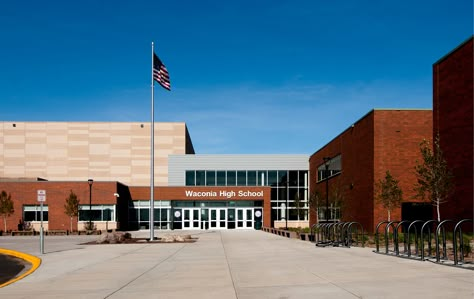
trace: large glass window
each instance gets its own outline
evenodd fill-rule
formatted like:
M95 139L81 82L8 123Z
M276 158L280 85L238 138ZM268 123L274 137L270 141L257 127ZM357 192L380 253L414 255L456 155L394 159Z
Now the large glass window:
M277 171L268 171L268 185L271 186L277 186L278 178L277 179L278 175L277 177Z
M318 182L326 179L336 175L340 173L342 168L341 158L341 154L337 156L332 158L328 161L318 166L318 176L317 180Z
M227 171L227 186L236 186L237 182L236 175L236 171Z
M129 223L130 227L138 229L149 229L149 224L150 200L136 200L129 203ZM157 229L171 229L171 201L154 201L154 227Z
M115 221L115 205L92 205L91 207L88 205L79 205L79 221Z
M23 221L41 221L41 206L39 205L34 205L28 206L30 205L26 205L24 206L23 207ZM49 210L47 205L43 205L43 221L48 221L48 210Z
M237 185L240 186L246 186L246 171L237 171Z
M206 186L268 186L272 187L270 196L272 209L272 220L281 220L288 216L289 220L308 220L308 170L206 170L188 170L186 173L186 185ZM341 168L340 156L333 158L329 169L331 175L337 174ZM130 219L144 220L149 218L145 214L140 218L140 212L134 213L131 212ZM188 202L183 204L176 204L177 207L183 205L189 205ZM210 204L205 204L211 206L218 203Z
M196 171L196 186L205 186L205 171Z
M186 171L186 183L185 181L186 186L195 186L195 171L193 170L191 171Z
M226 186L226 172L224 171L217 171L216 174L216 180L217 186Z
M288 176L287 171L278 171L278 182L279 186L283 187L284 185L285 187L287 186Z
M215 186L216 184L216 172L214 171L206 171L206 186Z
M298 184L298 172L296 171L289 171L288 174L289 172L289 176L288 185L291 186L297 186Z
M250 186L256 186L257 184L257 172L255 171L248 171L247 174L247 185Z

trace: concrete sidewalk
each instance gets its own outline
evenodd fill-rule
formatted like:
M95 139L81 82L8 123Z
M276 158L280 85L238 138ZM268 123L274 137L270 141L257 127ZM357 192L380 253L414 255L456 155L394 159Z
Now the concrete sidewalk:
M97 238L97 236L53 236L45 238L45 254L40 256L38 237L0 237L0 247L16 250L39 256L43 263L34 273L19 281L0 289L0 298L220 298L419 298L474 298L474 271L375 254L368 248L319 248L308 242L285 238L260 231L248 230L227 230L223 231L157 231L156 235L190 233L199 239L194 243L91 245L77 245ZM146 237L149 232L133 232L133 237Z

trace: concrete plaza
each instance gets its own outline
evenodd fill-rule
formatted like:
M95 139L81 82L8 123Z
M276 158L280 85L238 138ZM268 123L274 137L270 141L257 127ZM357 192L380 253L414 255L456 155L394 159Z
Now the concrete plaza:
M35 272L19 281L0 289L0 298L208 298L376 298L474 298L474 271L439 265L434 263L403 259L373 253L371 248L320 248L309 242L286 238L256 230L224 230L220 231L157 231L155 235L159 237L165 234L189 234L199 239L193 243L149 244L79 245L87 241L96 240L98 236L45 236L45 254L39 255L39 237L0 237L0 247L19 251L38 256L42 259L42 264ZM148 231L132 232L133 237L147 237Z

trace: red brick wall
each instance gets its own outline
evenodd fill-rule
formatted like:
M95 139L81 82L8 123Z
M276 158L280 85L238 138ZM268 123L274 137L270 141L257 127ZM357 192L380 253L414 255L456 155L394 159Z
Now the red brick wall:
M440 205L440 214L442 219L453 219L458 220L464 218L473 219L473 150L473 122L473 54L473 39L472 37L452 52L433 65L433 109L434 137L439 131L440 137L440 144L447 162L455 177L455 190L453 195L449 198L447 203Z
M375 142L374 165L374 183L384 178L388 169L392 176L399 181L399 186L402 190L403 194L403 202L419 202L420 200L414 198L415 193L413 190L417 179L415 173L414 168L417 160L421 159L419 144L424 138L431 142L432 134L432 110L380 110L375 112L375 123L374 138ZM382 205L375 203L373 224L375 225L381 221L387 220L387 212ZM401 220L401 209L397 209L391 212L391 220Z
M69 196L71 190L76 194L81 204L89 204L89 187L88 182L64 182L42 181L36 181L32 182L0 182L0 191L5 191L10 194L14 204L14 214L7 218L7 230L17 230L17 226L20 219L22 219L23 205L39 205L37 198L37 190L46 190L46 200L43 205L48 205L48 224L50 230L59 229L70 230L70 219L64 212L64 205L66 200ZM117 199L114 195L117 190L117 182L94 182L92 186L92 204L117 204ZM77 230L77 216L73 221L73 230ZM0 221L0 230L4 229L3 218Z
M45 181L39 182L35 181L33 182L0 182L0 191L4 190L11 195L14 205L15 212L11 216L7 218L7 230L17 230L17 224L22 217L23 205L40 205L37 201L37 190L46 190L46 202L43 204L48 205L48 224L50 230L59 229L70 230L70 219L64 212L64 206L66 198L68 198L71 190L77 195L81 204L89 204L89 186L87 182L65 182ZM271 222L270 187L154 187L155 200L262 200L261 196L253 196L239 197L237 194L239 190L256 192L263 191L263 218L265 226L270 226ZM126 219L128 211L127 200L142 200L150 198L150 187L127 187L116 182L94 182L92 186L92 204L118 204L117 211L117 216ZM191 190L203 192L208 191L215 191L218 195L214 197L186 198L185 194L185 190ZM236 196L231 199L219 195L219 190L230 191L234 191ZM73 221L73 230L77 230L77 216ZM3 219L0 219L0 230L3 230ZM119 193L120 197L116 198L113 193Z
M326 181L316 183L318 166L323 165L323 157L334 157L341 154L342 173L329 179L329 194L334 187L338 188L344 192L344 201L342 209L342 221L355 221L359 222L366 228L372 225L372 218L373 204L369 195L372 194L373 168L373 148L374 144L373 135L373 128L374 114L372 111L338 136L317 152L310 157L310 191L318 190L323 198L323 205L325 205L326 193ZM310 213L310 225L316 223L315 213Z
M331 193L331 186L339 186L344 192L344 202L342 206L342 221L356 221L361 223L365 229L372 232L378 222L387 219L387 212L379 204L374 201L375 182L384 177L386 170L390 170L393 176L400 181L400 186L404 193L404 201L412 201L414 178L414 166L419 155L419 144L423 138L431 139L432 131L432 112L428 110L373 110L317 152L310 157L310 183L311 190L319 190L325 199L325 181L316 184L317 169L323 162L323 157L334 157L341 153L342 159L342 173L329 179L329 188ZM400 219L401 215L400 208L392 214L391 219ZM311 213L310 222L312 226L316 221L315 214Z

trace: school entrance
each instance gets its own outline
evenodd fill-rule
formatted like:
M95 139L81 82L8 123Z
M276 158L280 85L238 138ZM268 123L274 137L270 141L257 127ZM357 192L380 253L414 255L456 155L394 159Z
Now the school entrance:
M212 229L261 229L263 221L263 212L262 201L174 201L171 208L172 216L171 229L199 230Z

